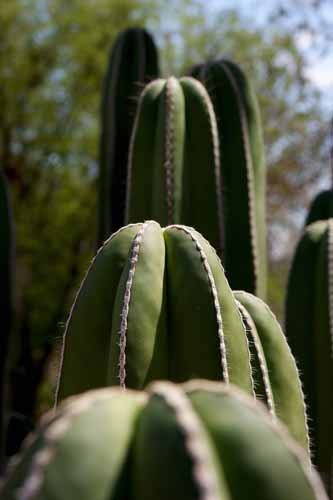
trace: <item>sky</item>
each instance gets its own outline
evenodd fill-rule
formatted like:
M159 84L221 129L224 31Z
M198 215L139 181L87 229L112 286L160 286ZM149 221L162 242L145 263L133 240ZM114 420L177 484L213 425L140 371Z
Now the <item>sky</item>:
M312 81L326 95L333 99L333 37L331 41L331 47L327 47L327 42L322 39L321 33L321 29L323 25L333 33L333 0L321 0L321 5L314 12L318 14L313 16L313 9L309 9L309 4L315 0L267 0L265 2L258 0L207 0L207 8L211 11L212 15L220 8L237 8L242 15L248 18L258 26L264 26L268 17L274 8L278 5L286 5L289 13L294 10L293 15L285 22L295 23L301 17L307 20L314 29L314 33L306 32L300 33L296 39L296 43L300 49L305 55L308 61L307 75ZM295 9L290 8L290 1L294 3ZM324 55L321 52L323 49Z

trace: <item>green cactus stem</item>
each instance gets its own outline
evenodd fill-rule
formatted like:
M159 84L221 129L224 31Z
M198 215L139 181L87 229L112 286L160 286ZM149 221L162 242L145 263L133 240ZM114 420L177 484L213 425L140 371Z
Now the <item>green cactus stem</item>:
M256 396L265 402L271 413L279 418L288 428L293 437L309 452L308 432L298 424L302 421L307 422L305 413L306 409L300 381L295 361L282 330L275 316L266 304L260 299L246 292L238 291L233 293L239 304L240 311L243 316L248 336L252 363L255 374L254 378L258 383L255 389Z
M311 204L308 215L306 219L305 226L307 226L317 221L322 220L326 220L333 217L333 190L324 190L319 193L314 199Z
M203 378L234 383L253 396L264 375L268 379L275 407L271 406L271 413L283 416L293 435L304 448L308 449L306 420L302 393L296 368L279 327L266 306L240 291L236 301L229 287L220 261L215 251L199 233L186 226L172 225L162 229L155 221L127 226L114 233L99 251L87 273L72 308L65 332L62 365L59 376L58 391L59 400L90 389L112 385L141 390L152 380L165 379L180 382L195 378ZM250 358L247 324L238 306L244 300L255 325L261 321L255 316L263 315L264 328L256 326L262 345L262 356L267 366L267 374L258 371ZM268 341L264 342L264 337L274 336L275 348L280 354L288 377L282 377L280 382L281 369L273 355Z
M13 224L7 183L2 172L0 170L0 275L1 279L0 296L1 329L0 342L0 469L3 465L5 450L5 438L6 388L6 383L11 330L12 326L13 298L13 272L14 268L13 247Z
M286 334L299 367L302 378L305 396L307 400L310 428L310 439L312 438L314 461L329 488L333 494L332 482L333 474L332 462L333 450L333 433L331 428L333 419L333 281L333 218L326 221L317 221L306 228L296 250L291 269L289 279L286 306Z
M153 219L164 225L182 223L196 228L217 250L220 256L223 252L223 227L222 192L220 183L218 138L215 117L211 102L207 93L203 86L193 78L185 77L178 80L174 76L164 80L160 79L150 83L144 90L140 97L137 114L130 147L128 171L127 206L126 222L131 223Z
M29 438L16 465L9 473L0 492L0 498L8 500L71 500L75 498L82 500L171 500L239 500L246 498L261 500L328 500L318 476L311 468L308 457L281 426L272 420L264 408L236 388L206 381L193 381L180 387L169 382L157 382L150 385L145 393L126 391L116 388L92 391L64 402L56 414L45 417L37 433Z
M115 231L124 225L125 197L127 174L128 150L138 96L144 84L157 77L159 73L158 56L154 42L150 34L142 28L130 28L119 34L112 51L111 58L106 76L101 110L102 116L99 173L99 211L98 234L98 246Z
M266 176L260 114L255 94L251 84L241 69L233 61L221 60L205 64L197 65L191 70L190 74L204 84L209 93L217 119L220 153L220 170L222 189L222 208L224 216L225 249L223 260L231 287L235 289L242 289L264 298L266 293L266 245L265 204Z

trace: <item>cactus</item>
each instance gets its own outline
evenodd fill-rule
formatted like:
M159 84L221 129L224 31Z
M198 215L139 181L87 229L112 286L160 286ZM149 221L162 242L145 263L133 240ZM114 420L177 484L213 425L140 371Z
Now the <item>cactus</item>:
M262 356L268 370L252 371L246 331L247 327L225 277L221 263L214 250L200 234L187 226L172 225L162 229L156 222L151 221L141 224L132 224L114 233L99 251L87 273L76 298L67 324L64 341L62 366L58 386L59 399L95 388L113 385L142 390L151 380L164 379L180 382L195 378L203 378L234 383L251 395L265 376L272 388L271 413L281 415L293 435L304 448L308 447L304 403L295 364L279 328L266 310L262 313L268 329L272 328L275 349L279 352L286 375L279 383L276 379L281 376L281 369L277 364L269 341L262 340ZM267 308L262 303L254 307L254 324L258 321L255 317L257 310ZM271 335L257 327L258 333L264 337ZM242 301L243 294L237 294L238 301Z
M144 84L158 76L159 72L157 51L152 38L146 30L139 28L130 28L121 33L115 42L105 80L104 96L102 102L102 128L100 150L99 195L99 209L98 240L100 245L113 232L124 225L125 193L129 142L136 108L136 97Z
M326 220L333 217L333 190L324 190L319 193L314 199L311 204L308 215L306 219L305 226L307 226L317 221L322 220Z
M9 473L2 487L0 498L8 500L71 500L76 497L85 500L122 500L126 499L147 500L239 500L244 497L259 500L328 500L316 472L310 470L309 459L281 426L270 419L265 409L232 386L203 381L194 381L179 387L169 382L156 382L150 385L145 393L126 391L116 388L93 391L66 401L59 408L57 414L46 417L37 433L30 437L17 464Z
M307 434L299 424L304 418L305 405L304 399L300 397L302 390L299 377L295 376L297 369L295 361L291 353L289 345L275 316L266 304L260 299L246 292L238 291L233 293L245 323L248 336L252 363L255 375L254 377L256 382L255 391L257 397L265 402L271 414L276 416L288 426L290 432L298 442L302 443L303 447L308 449L309 445Z
M160 79L150 83L141 94L130 147L128 171L127 206L126 223L132 223L153 219L164 225L181 223L194 227L205 236L221 255L223 251L223 220L219 166L219 154L216 122L210 99L203 86L194 79L187 77L179 79L171 77L166 80Z
M264 298L266 293L266 248L265 203L266 177L264 159L264 153L259 110L255 94L247 77L237 65L227 59L195 66L190 73L206 86L212 101L217 120L220 151L221 178L223 193L223 202L225 247L223 262L228 274L228 278L233 289L242 289Z
M333 348L332 344L333 332L333 218L326 221L317 221L306 228L296 250L291 269L289 278L286 308L286 333L297 362L298 362L304 385L304 392L307 399L310 427L310 440L312 437L314 460L332 494L333 470L332 466L333 434L331 428L333 417Z
M0 468L3 462L5 451L5 424L6 402L6 381L8 357L10 344L10 336L12 325L13 295L12 289L13 285L13 225L9 200L7 183L4 176L0 170L0 275L1 279L0 298L1 325L0 362Z

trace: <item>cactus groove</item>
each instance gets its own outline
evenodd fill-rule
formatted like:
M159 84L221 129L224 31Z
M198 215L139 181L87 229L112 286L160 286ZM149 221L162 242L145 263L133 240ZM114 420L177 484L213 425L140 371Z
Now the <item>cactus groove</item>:
M260 500L328 500L316 471L311 471L308 457L281 426L272 420L264 408L234 387L205 381L193 381L180 387L167 381L150 384L145 393L126 391L116 388L93 391L62 403L56 414L45 418L39 431L29 439L22 454L4 482L0 497L9 500L71 500L76 497L82 500L157 500L240 500L245 497Z
M150 381L162 379L180 382L197 377L234 383L250 394L264 399L272 414L281 417L294 437L304 448L308 449L306 420L303 397L295 364L280 327L266 305L258 299L243 292L236 292L236 301L227 282L222 265L215 251L199 233L187 226L173 225L163 228L153 221L126 226L112 235L98 252L81 285L68 320L64 338L62 367L59 374L58 393L59 400L90 389L112 385L119 385L124 388L143 389ZM257 337L257 358L250 359L249 344L252 349L253 336ZM247 332L249 322L255 326ZM281 369L278 357L283 360Z
M104 92L101 109L102 119L101 128L99 187L98 246L115 231L125 224L125 196L127 177L128 150L137 102L137 97L145 83L158 77L159 69L157 51L151 36L147 31L141 28L129 28L119 35L113 48L110 62L105 79Z
M203 83L209 93L217 119L220 153L220 164L224 221L225 249L223 260L232 288L244 290L264 298L266 293L266 247L265 202L266 178L260 114L255 94L247 77L235 63L227 60L222 60L195 66L191 71L191 75ZM241 259L242 266L238 265Z

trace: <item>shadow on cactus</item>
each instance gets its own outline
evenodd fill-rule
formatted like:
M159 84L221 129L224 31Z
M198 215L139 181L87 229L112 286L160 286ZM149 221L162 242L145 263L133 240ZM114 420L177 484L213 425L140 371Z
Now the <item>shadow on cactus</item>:
M155 221L126 226L112 235L98 252L89 269L78 293L67 323L58 388L59 399L91 389L113 385L136 389L143 389L151 380L164 379L180 382L195 378L202 378L231 382L250 394L265 401L273 416L277 415L284 421L297 441L307 450L308 446L304 403L296 366L284 336L275 318L263 302L244 292L237 292L235 299L226 279L221 263L215 251L199 233L186 226L172 225L162 229Z
M222 207L224 218L225 249L223 260L232 288L246 290L264 298L266 293L266 223L265 218L266 174L260 113L255 93L250 81L238 65L230 61L221 60L194 66L189 73L205 85L211 99L216 117L218 130L221 181L222 185ZM239 267L239 259L243 261Z
M180 387L168 382L155 382L148 387L147 392L123 391L117 388L94 391L68 400L60 406L57 414L45 417L37 434L30 437L16 466L9 474L2 488L1 498L26 500L41 499L46 500L79 498L83 500L137 499L148 500L239 500L244 497L260 500L328 500L316 472L311 471L308 457L280 425L272 421L265 409L234 387L205 381L193 381Z
M129 28L119 35L113 47L110 62L105 79L104 92L101 109L102 123L100 150L98 238L99 245L112 233L124 225L125 201L125 194L127 179L127 167L129 143L137 104L137 97L145 84L159 75L158 56L156 47L151 36L144 28Z

